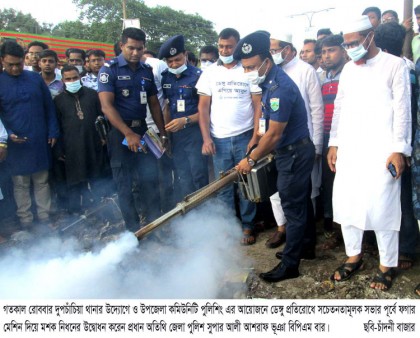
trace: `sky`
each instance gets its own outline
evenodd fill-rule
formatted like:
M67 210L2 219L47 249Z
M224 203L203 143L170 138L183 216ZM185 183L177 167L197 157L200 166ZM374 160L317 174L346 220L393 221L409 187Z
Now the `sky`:
M151 8L157 5L166 6L191 14L197 13L206 19L212 21L217 32L226 27L232 27L238 30L242 36L261 29L271 32L279 30L293 32L294 40L298 38L313 38L318 28L330 27L337 34L340 30L340 23L353 16L359 15L366 7L377 6L383 11L389 9L396 10L402 20L404 0L354 0L348 1L326 0L295 0L291 1L279 0L234 1L218 0L206 1L202 0L145 0L145 4ZM0 8L13 8L32 15L40 22L57 23L66 20L77 20L78 10L71 0L61 0L57 1L49 0L1 0ZM295 15L313 11L321 11L314 14L311 19L310 14L302 15ZM414 7L420 4L420 0L413 0ZM311 23L312 28L308 28ZM173 32L177 34L182 32Z

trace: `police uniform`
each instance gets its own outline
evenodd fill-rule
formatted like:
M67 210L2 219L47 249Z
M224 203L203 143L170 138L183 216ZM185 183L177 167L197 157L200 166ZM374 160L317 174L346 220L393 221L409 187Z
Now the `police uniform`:
M310 190L310 179L315 157L315 147L310 139L307 123L307 115L305 105L298 88L288 75L279 67L272 63L272 67L260 87L262 88L262 110L268 129L270 121L287 123L280 139L275 148L275 154L276 166L278 171L277 186L281 199L281 203L287 220L286 231L286 245L283 251L282 262L271 271L260 276L264 279L274 282L273 276L283 276L285 269L289 268L291 272L288 278L297 277L301 251L307 226L306 222L307 218L308 197ZM264 53L269 51L269 39L267 35L255 32L244 38L238 43L234 55L235 59L243 59Z
M178 77L167 69L162 74L162 86L164 98L168 100L171 119L185 118L186 122L184 129L179 130L171 134L173 160L180 185L180 199L208 184L208 170L206 157L202 156L202 145L203 143L200 129L198 123L193 124L189 121L188 116L198 113L198 105L199 97L195 86L202 72L201 70L188 64L186 68ZM176 35L167 40L161 47L159 51L159 58L169 58L185 52L184 43L184 39L182 35Z
M135 183L140 196L135 196L141 199L144 210L142 210L148 221L152 221L159 216L159 202L158 177L157 160L150 151L146 154L142 152L136 153L131 151L122 144L125 135L115 128L111 128L108 137L108 149L113 176L117 186L120 207L126 226L129 230L136 231L139 227L139 213L136 208L133 193L133 183ZM114 105L122 119L136 134L143 136L147 129L147 125L145 121L146 116L147 98L157 94L157 90L154 80L152 69L149 65L139 62L137 69L133 71L129 66L123 55L121 54L102 67L99 72L98 92L110 92L115 94Z

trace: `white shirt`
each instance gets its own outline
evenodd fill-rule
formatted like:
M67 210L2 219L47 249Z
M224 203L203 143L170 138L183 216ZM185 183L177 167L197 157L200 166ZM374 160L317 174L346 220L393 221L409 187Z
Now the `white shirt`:
M222 65L214 63L204 70L196 85L199 95L211 96L210 132L213 137L219 138L223 138L236 136L254 128L254 112L251 95L251 87L245 75L242 65L239 61L234 67L229 69ZM253 94L261 93L261 88L253 88Z
M323 109L324 109L320 83L316 71L312 66L296 57L294 57L291 61L281 67L286 73L295 83L298 87L302 97L305 103L305 107L307 111L308 125L310 136L315 146L316 154L322 154L323 138L323 126L324 114Z
M350 225L366 230L399 230L401 219L400 184L401 179L394 180L386 167L386 162L391 153L398 152L409 156L411 152L411 113L409 72L403 60L392 55L379 51L378 55L359 66L351 61L345 65L341 74L339 87L335 102L329 145L338 147L333 196L334 220L343 226Z
M164 103L163 92L161 83L162 77L162 72L168 68L165 62L156 58L146 57L145 63L151 66L153 70L154 77L154 81L156 85L158 91L157 95L162 111L164 107ZM156 133L160 133L153 119L148 104L147 109L146 122L149 127L153 128Z

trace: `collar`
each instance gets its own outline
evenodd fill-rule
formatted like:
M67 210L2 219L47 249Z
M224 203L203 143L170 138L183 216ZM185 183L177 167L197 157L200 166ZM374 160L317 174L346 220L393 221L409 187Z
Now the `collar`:
M275 79L278 72L280 71L284 72L281 68L273 63L272 62L272 67L270 71L266 76L266 77L265 81L261 84L260 85L261 88L269 88L273 86L276 82Z

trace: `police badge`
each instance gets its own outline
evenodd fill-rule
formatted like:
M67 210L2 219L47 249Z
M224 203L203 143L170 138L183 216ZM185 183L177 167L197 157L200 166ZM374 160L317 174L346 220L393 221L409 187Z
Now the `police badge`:
M127 89L123 89L122 92L122 94L124 97L128 97L129 95L129 90Z
M105 73L101 73L99 76L99 81L102 83L108 83L109 74Z
M270 106L272 110L273 112L274 110L274 112L278 110L280 105L280 99L278 98L271 98L270 101Z
M244 43L242 47L242 51L244 54L248 54L251 53L252 49L252 45L248 44L249 43Z
M172 56L175 55L177 53L177 49L175 48L171 48L169 52L171 56L172 54Z

